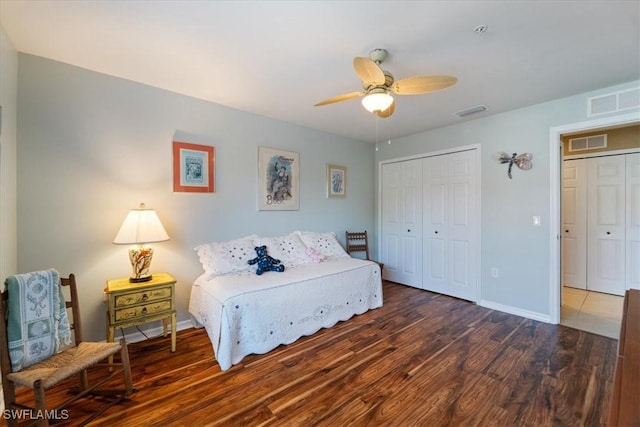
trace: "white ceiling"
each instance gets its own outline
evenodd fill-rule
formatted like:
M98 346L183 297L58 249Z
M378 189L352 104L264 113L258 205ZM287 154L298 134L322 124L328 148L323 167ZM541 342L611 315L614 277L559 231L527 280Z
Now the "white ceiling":
M640 79L640 1L211 1L22 1L0 0L0 23L18 51L47 58L173 91L257 114L366 141L398 137L620 83ZM362 90L353 68L352 59L380 46L391 53L382 66L399 79L416 75L439 74L458 76L457 86L430 94L396 97L396 113L389 119L379 119L364 110L357 99L315 108L314 103L340 94ZM454 112L485 103L490 111L460 120ZM488 31L481 35L473 30L479 25L488 25Z

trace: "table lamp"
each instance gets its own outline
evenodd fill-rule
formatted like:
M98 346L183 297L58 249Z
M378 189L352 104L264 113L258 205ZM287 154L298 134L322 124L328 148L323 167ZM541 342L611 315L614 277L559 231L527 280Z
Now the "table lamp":
M135 244L137 246L129 250L129 256L132 267L133 273L129 280L131 283L145 282L151 280L152 276L149 271L150 266L153 254L153 248L144 246L144 244L165 241L170 239L156 213L153 209L149 209L145 208L145 204L141 203L139 208L130 210L118 232L113 242L115 244Z

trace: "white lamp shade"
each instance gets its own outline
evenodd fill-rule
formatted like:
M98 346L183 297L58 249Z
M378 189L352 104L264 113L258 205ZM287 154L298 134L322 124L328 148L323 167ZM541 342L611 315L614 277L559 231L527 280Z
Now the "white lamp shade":
M169 237L164 228L157 215L153 209L138 208L140 209L133 209L129 212L115 238L113 244L140 244L167 241Z
M371 93L365 96L362 100L362 104L369 112L384 111L388 109L393 102L393 97L385 92L380 92L378 93Z

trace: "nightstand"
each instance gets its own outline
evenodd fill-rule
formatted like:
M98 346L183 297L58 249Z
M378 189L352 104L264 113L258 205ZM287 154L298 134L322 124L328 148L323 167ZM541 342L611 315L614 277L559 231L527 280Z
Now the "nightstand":
M176 280L170 275L166 273L153 274L152 280L146 282L130 283L128 278L108 280L105 292L108 298L107 327L107 342L114 342L116 328L123 328L147 323L159 320L163 320L163 336L167 336L168 319L171 319L171 351L176 352L176 332L175 287Z

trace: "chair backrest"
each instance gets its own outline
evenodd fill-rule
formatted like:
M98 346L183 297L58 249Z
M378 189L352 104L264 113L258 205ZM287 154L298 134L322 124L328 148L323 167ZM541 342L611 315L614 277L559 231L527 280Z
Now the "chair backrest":
M367 230L360 232L352 232L346 231L346 252L350 254L360 252L365 254L365 259L369 261L369 255Z
M71 309L71 316L69 319L70 326L74 333L75 345L77 346L82 340L82 332L76 282L74 274L70 274L68 278L60 278L62 287L69 287L70 300L65 300L66 309ZM10 358L8 350L7 316L6 307L8 300L8 291L3 291L0 296L0 367L3 373L7 373L12 372Z
M71 314L72 316L69 321L71 329L74 331L74 337L76 346L83 341L82 335L81 316L80 317L79 301L75 276L74 274L70 274L68 278L61 277L61 286L69 288L70 296L70 300L65 302L67 309L71 309Z

